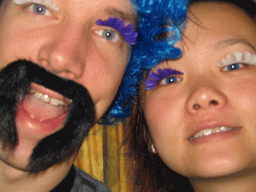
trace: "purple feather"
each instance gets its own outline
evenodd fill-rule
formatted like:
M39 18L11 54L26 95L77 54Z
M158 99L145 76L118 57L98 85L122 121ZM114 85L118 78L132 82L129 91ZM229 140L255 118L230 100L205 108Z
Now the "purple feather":
M164 69L157 69L157 73L151 72L148 74L148 79L146 79L145 84L145 88L143 89L148 90L152 90L162 79L171 75L182 75L183 73L179 71L171 69L172 68L166 68Z
M119 32L122 36L125 41L131 45L135 45L138 34L138 33L133 31L133 24L129 24L126 26L125 27L125 22L124 20L120 20L119 18L112 17L107 20L97 20L96 23L97 25L106 26L113 28Z

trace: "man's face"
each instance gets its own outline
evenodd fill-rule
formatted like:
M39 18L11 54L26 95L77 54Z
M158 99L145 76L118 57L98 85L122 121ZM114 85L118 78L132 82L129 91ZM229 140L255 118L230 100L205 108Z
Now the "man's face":
M87 89L93 101L95 109L95 121L98 121L107 110L114 98L122 79L129 57L130 46L116 29L111 26L103 26L95 24L97 20L107 20L111 17L116 17L125 20L125 25L134 22L133 8L129 0L83 0L79 1L75 0L48 0L44 1L38 0L5 0L1 6L0 29L0 69L2 70L11 63L18 60L28 60L38 65L57 76L78 83ZM72 98L69 98L53 89L36 82L31 82L29 88L30 93L26 94L17 106L17 111L15 122L17 129L17 134L18 144L9 157L4 150L0 150L0 158L9 164L20 169L25 169L33 150L41 140L59 131L63 127L66 115L72 102Z

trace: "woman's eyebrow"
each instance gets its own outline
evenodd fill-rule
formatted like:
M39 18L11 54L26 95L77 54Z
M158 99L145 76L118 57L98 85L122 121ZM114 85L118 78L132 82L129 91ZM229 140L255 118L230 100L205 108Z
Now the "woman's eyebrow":
M222 49L238 44L244 44L250 47L254 50L256 51L256 48L249 42L245 39L241 38L228 38L230 39L225 39L217 42L214 46L214 49L217 50Z
M135 25L137 22L137 15L135 10L131 13L125 12L113 7L107 6L109 7L105 8L104 12L106 12L108 14L114 16L112 17L117 17L123 20L131 23Z

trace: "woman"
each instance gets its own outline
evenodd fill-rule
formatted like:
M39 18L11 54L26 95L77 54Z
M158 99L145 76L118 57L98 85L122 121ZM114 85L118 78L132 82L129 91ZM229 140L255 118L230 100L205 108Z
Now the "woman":
M255 4L251 1L244 1L242 5L238 5L225 1L192 1L189 6L187 27L184 32L182 40L174 45L182 51L182 56L174 60L165 60L152 69L141 86L140 101L137 106L138 111L135 110L133 122L135 126L132 142L144 191L169 191L173 190L188 191L256 191L256 131L255 127L256 105L256 38L255 34L256 26L254 19ZM245 11L242 6L250 10ZM191 185L193 189L186 189ZM178 180L182 185L177 185ZM247 2L251 5L248 7Z

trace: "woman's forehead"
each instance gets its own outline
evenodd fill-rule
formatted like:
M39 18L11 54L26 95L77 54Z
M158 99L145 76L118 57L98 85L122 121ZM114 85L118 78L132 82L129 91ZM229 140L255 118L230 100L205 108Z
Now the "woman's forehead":
M210 2L199 2L194 4L189 7L188 16L193 22L195 22L200 25L201 24L207 25L208 23L211 25L222 25L222 21L225 24L230 23L232 26L236 21L236 20L240 22L242 21L244 22L253 21L253 18L243 9L234 4L225 2L219 3L221 2L217 2L214 1Z
M241 38L245 38L253 44L256 40L255 35L256 27L256 23L251 16L250 16L242 9L232 4L226 3L206 2L208 3L198 3L194 4L189 8L188 19L188 24L186 29L184 33L185 38L182 39L182 41L187 41L186 39L196 44L202 36L206 36L215 35L220 38L227 36Z

